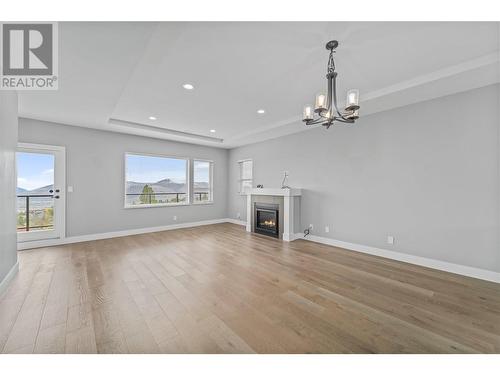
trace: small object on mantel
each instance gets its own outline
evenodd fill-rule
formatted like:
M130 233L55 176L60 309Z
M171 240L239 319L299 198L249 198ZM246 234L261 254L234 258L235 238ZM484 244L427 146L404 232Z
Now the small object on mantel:
M290 189L290 186L287 185L288 173L288 171L286 171L285 170L284 175L281 188L284 189Z
M257 188L263 188L265 187L261 184L257 185Z

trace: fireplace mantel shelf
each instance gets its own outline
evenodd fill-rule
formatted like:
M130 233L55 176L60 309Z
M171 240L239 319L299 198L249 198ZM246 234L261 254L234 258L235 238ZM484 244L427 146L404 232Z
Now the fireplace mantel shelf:
M289 197L296 196L300 196L302 195L302 191L301 189L293 188L289 189L273 188L250 188L252 189L247 189L246 192L249 195L257 195L278 196Z

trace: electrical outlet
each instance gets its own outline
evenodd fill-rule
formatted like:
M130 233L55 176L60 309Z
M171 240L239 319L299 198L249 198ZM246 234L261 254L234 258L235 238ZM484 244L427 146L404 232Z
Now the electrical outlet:
M177 216L173 216L173 220L176 221L177 221Z
M289 171L284 171L284 176L288 177L289 175Z
M325 233L329 233L330 232L330 228L327 224L327 226L325 226Z
M67 186L67 191L68 193L72 193L73 191L73 186Z
M313 224L309 224L309 229L312 230L314 229Z
M394 237L392 236L387 236L387 243L392 245L393 243L394 245Z
M241 214L239 212L236 214L236 218L239 219L241 218Z

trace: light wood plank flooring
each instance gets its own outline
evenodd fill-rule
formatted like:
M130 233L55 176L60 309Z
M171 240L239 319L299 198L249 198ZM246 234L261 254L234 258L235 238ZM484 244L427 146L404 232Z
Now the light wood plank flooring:
M500 285L301 240L289 243L245 232L243 227L230 224L214 225L24 251L19 253L20 271L0 300L0 350L4 353L478 353L500 353Z

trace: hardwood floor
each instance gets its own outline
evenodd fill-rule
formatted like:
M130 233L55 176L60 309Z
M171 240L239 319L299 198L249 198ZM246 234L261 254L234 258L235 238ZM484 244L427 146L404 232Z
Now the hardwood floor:
M301 240L289 243L245 232L243 227L230 224L213 225L25 251L19 253L20 272L0 301L0 352L9 353L476 353L500 353L500 285Z

